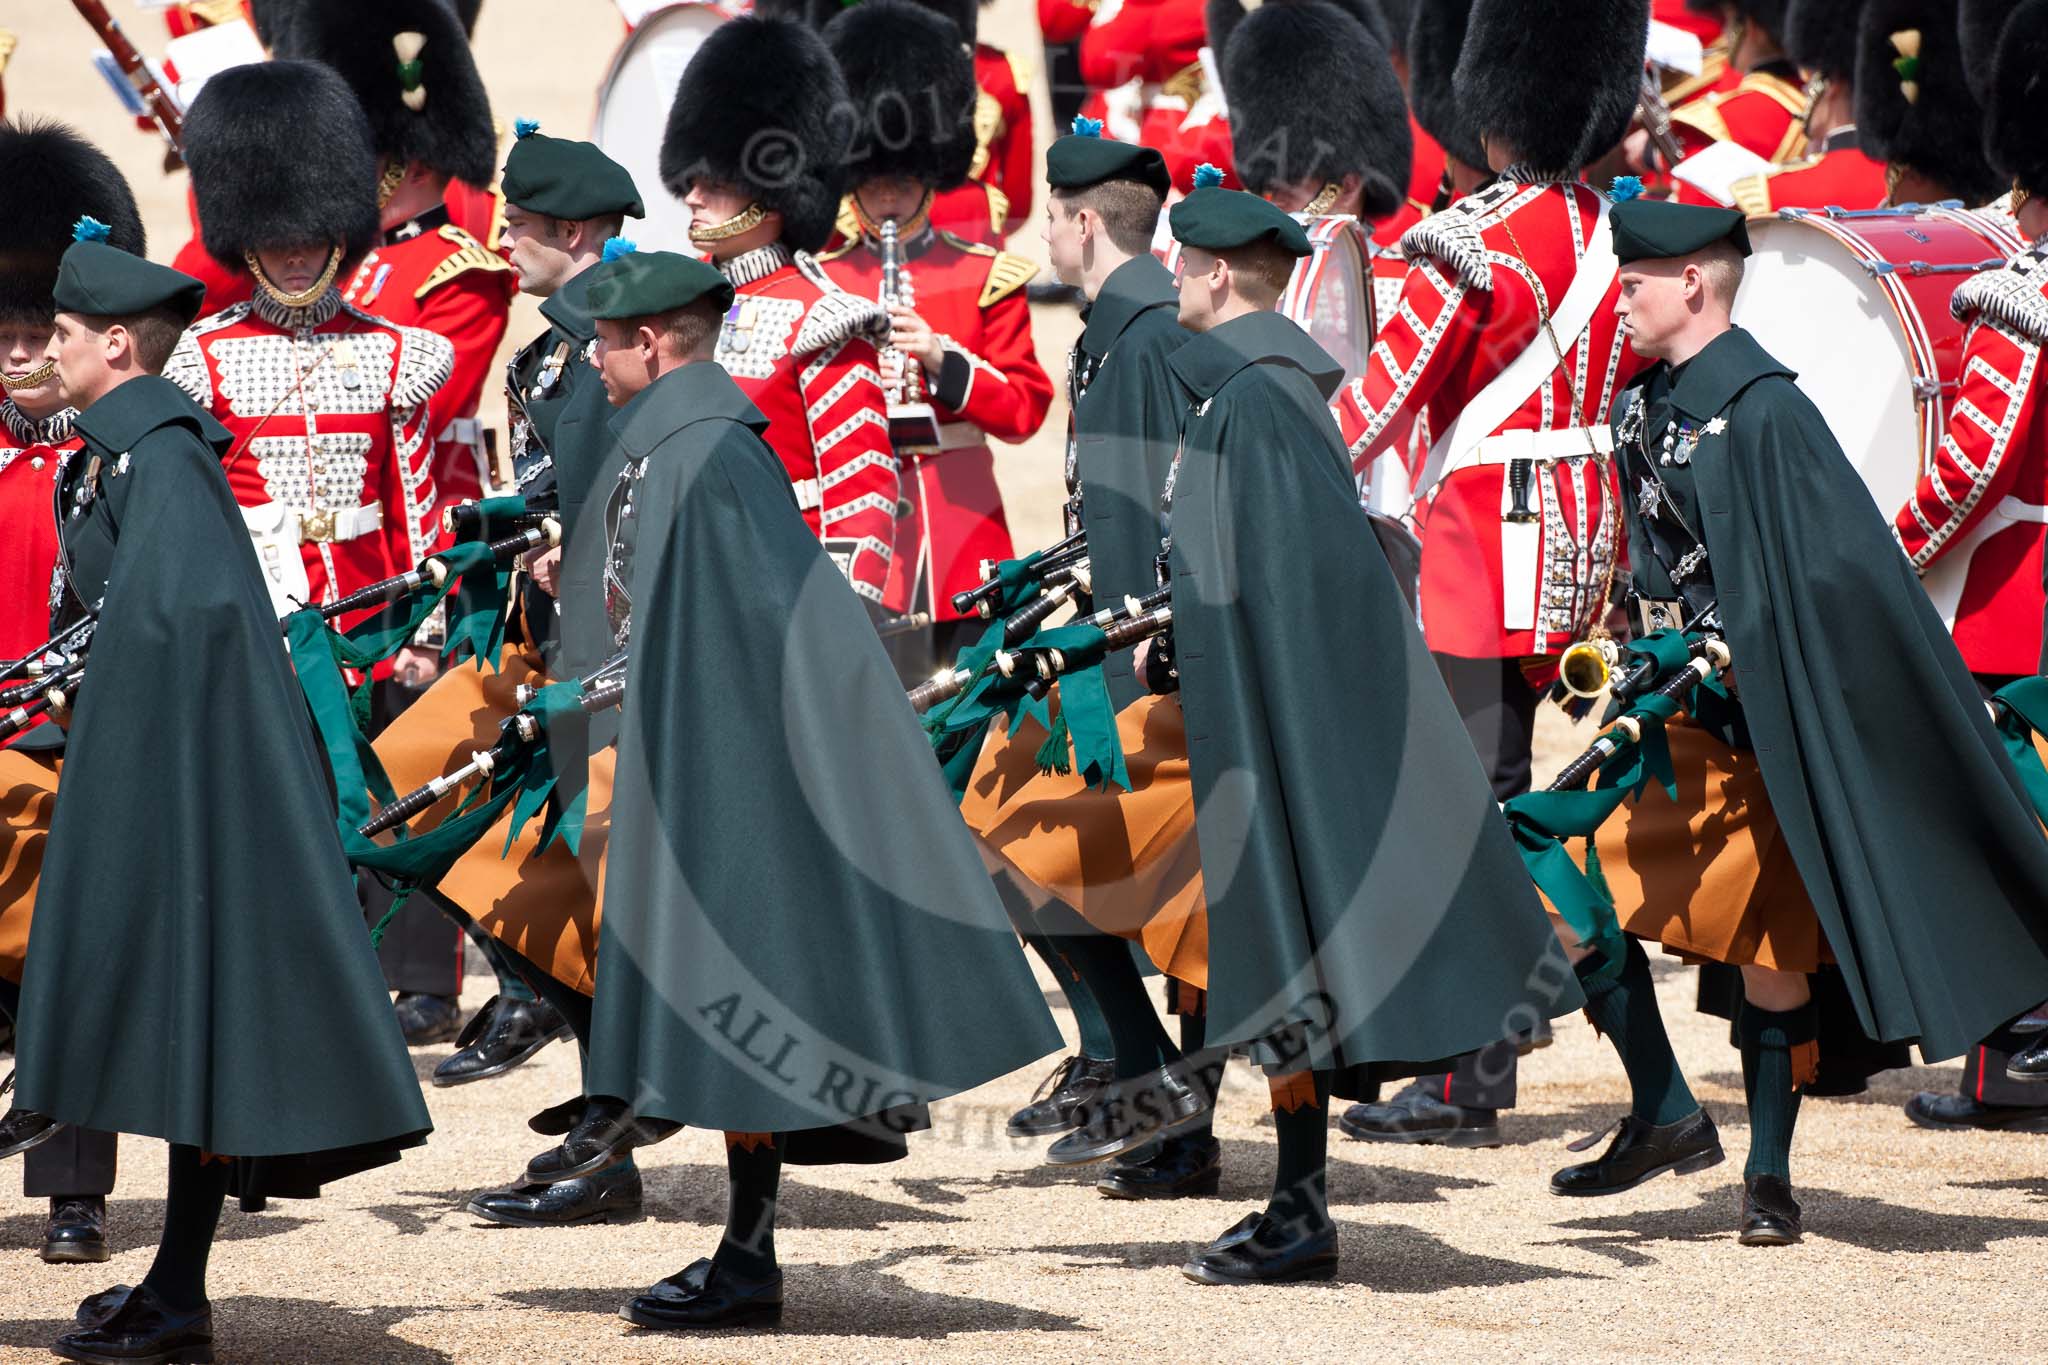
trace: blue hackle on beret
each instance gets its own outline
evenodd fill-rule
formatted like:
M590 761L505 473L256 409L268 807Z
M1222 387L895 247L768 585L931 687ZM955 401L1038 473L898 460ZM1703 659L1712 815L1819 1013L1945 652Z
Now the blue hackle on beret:
M517 118L514 125L516 139L523 139L540 131L541 125L538 120L526 118Z
M111 235L111 228L108 224L90 216L81 216L73 227L73 237L76 242L107 242Z
M611 263L638 250L636 243L622 237L614 237L605 243L602 254L602 262Z
M1210 163L1201 163L1195 170L1193 176L1193 188L1198 189L1222 186L1226 177L1222 169Z
M1614 203L1622 203L1639 198L1646 191L1641 178L1633 176L1619 176L1612 181L1609 198Z
M1076 116L1071 122L1071 131L1073 135L1097 138L1101 137L1104 129L1104 121L1083 116Z

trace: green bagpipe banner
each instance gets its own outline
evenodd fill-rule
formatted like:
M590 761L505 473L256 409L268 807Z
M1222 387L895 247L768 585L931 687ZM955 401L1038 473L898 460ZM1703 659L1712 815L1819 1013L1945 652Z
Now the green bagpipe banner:
M1603 763L1589 789L1534 791L1508 800L1502 809L1531 877L1583 945L1601 957L1600 978L1612 978L1622 969L1624 943L1610 892L1600 875L1593 834L1625 802L1636 799L1653 780L1676 800L1677 789L1665 726L1681 710L1680 700L1655 695L1654 685L1623 709L1611 710L1604 723L1610 726L1625 715L1641 725L1641 739L1625 745ZM1697 638L1667 629L1628 644L1624 651L1633 661L1653 663L1658 686L1689 664ZM1565 845L1574 838L1586 840L1586 867L1582 870ZM1711 677L1700 685L1719 697L1727 694Z
M388 604L346 632L333 630L314 607L287 616L283 629L295 671L333 775L339 832L346 856L354 866L386 875L398 891L392 906L371 934L374 944L412 892L439 879L493 825L509 804L515 810L511 840L546 803L555 781L543 742L524 745L475 787L450 816L425 834L414 834L400 825L391 844L378 844L357 832L370 816L371 797L382 807L397 796L366 734L371 670L399 653L438 608L447 607L447 656L454 662L472 658L477 668L494 667L505 637L510 571L492 555L487 536L494 519L523 514L524 499L517 496L484 500L478 530L434 557L449 570L440 587ZM545 727L555 717L580 710L583 689L571 681L543 688L522 711ZM558 836L574 853L581 835L581 793L571 809L552 812L542 835L543 849ZM351 693L343 671L363 673L364 681Z
M995 599L991 625L975 643L962 651L955 667L967 670L973 681L952 700L933 708L923 722L956 800L963 798L989 728L999 715L1014 729L1023 716L1038 722L1049 734L1036 756L1041 771L1067 774L1077 765L1090 788L1129 787L1128 773L1102 664L1108 652L1102 629L1082 622L1038 630L1018 648L1062 651L1068 665L1057 681L1061 709L1054 715L1047 698L1033 698L1025 688L1029 679L1004 677L994 660L1003 647L1003 621L1040 593L1040 577L1033 570L1039 554L998 564L993 579L1002 586Z

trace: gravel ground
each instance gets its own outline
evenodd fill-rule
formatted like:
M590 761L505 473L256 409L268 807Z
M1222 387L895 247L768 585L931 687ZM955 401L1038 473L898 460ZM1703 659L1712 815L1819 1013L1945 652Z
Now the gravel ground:
M574 1089L574 1055L561 1045L501 1080L429 1095L438 1131L427 1149L306 1203L225 1215L211 1280L224 1361L518 1361L1205 1358L1222 1348L1251 1359L1647 1356L2042 1357L2032 1320L2005 1293L2048 1232L2040 1139L1913 1130L1898 1109L1914 1089L1954 1087L1955 1065L1884 1075L1866 1097L1807 1106L1794 1165L1812 1236L1791 1251L1743 1250L1733 1243L1744 1133L1738 1063L1721 1024L1691 1013L1692 973L1669 970L1661 988L1681 1059L1725 1130L1730 1164L1597 1203L1565 1204L1543 1190L1569 1139L1605 1126L1626 1101L1612 1052L1575 1016L1530 1063L1503 1150L1371 1149L1333 1134L1331 1193L1346 1255L1337 1285L1264 1290L1196 1287L1177 1273L1187 1254L1263 1201L1272 1166L1261 1084L1233 1069L1219 1115L1227 1171L1221 1197L1157 1206L1108 1202L1000 1131L1039 1077L1021 1073L942 1106L908 1161L892 1167L796 1170L785 1182L782 1248L790 1305L780 1333L668 1339L637 1332L613 1316L626 1297L711 1249L723 1216L723 1152L717 1136L689 1131L644 1154L649 1217L631 1226L565 1231L495 1229L456 1211L470 1191L509 1180L539 1143L523 1119ZM33 1255L42 1216L6 1171L0 1202L0 1359L40 1359L83 1295L145 1274L161 1210L162 1145L129 1143L109 1220L117 1255L106 1267L45 1267ZM160 260L185 238L183 179L159 174L155 142L126 124L84 65L90 38L67 4L7 0L0 21L23 39L6 79L10 111L62 115L106 145L135 182ZM581 128L620 28L604 0L489 0L477 44L501 121L537 115L554 131ZM1057 533L1059 406L1038 439L998 455L1019 545L1043 544ZM991 39L1034 52L1028 0L995 0L982 19ZM1056 378L1076 328L1071 310L1037 310L1040 352ZM1540 744L1551 763L1586 742L1550 715ZM140 44L156 51L163 33L154 17L111 0ZM516 344L539 328L531 301L521 300L508 340ZM473 977L464 1004L480 1005L490 985ZM423 1079L447 1048L416 1054ZM1039 255L1033 232L1012 246Z

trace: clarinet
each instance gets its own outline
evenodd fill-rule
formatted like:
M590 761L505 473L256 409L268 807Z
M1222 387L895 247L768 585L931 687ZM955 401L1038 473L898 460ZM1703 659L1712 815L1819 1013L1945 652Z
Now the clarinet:
M1646 66L1642 79L1637 115L1657 152L1665 161L1667 170L1674 168L1687 157L1673 130L1672 112L1655 80Z
M163 87L101 0L72 0L73 6L101 39L157 126L174 154L181 154L185 114L173 94Z
M1642 721L1624 714L1583 753L1566 766L1545 790L1552 792L1579 790L1605 762L1628 746L1640 742L1643 730ZM1728 666L1732 655L1719 635L1709 635L1695 644L1689 662L1650 695L1667 700L1680 701L1699 684Z
M364 587L331 604L318 608L324 621L363 608L383 605L429 586L437 590L447 581L448 568L441 556L430 556L412 570ZM491 543L489 547L493 557L499 559L560 543L560 523L550 514L542 517L539 523L514 535Z

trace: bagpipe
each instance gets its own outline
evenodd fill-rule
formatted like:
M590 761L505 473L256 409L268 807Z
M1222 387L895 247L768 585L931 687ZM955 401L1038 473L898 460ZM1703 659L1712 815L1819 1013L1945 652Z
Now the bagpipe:
M1167 631L1172 625L1170 589L1162 588L1143 598L1129 598L1120 606L1104 609L1070 623L1100 632L1100 649L1084 638L1079 649L1071 645L1041 644L1018 647L1038 633L1038 624L1067 600L1047 594L1003 622L1004 647L995 651L991 661L996 673L1035 699L1043 697L1050 683L1081 668L1098 665L1102 657ZM906 693L913 710L921 714L959 695L980 676L973 669L963 666L945 671Z
M1087 558L1086 531L1077 531L1052 546L1021 559L983 564L983 583L954 595L952 600L955 611L987 620L1016 609L1026 597L1033 596L1048 579L1056 583L1074 574Z
M61 716L75 696L99 617L100 605L96 603L82 618L0 670L0 682L23 679L0 690L0 746L4 746L46 716Z
M466 503L444 513L444 524L454 531L459 526L457 546L482 542L483 554L458 559L454 548L424 558L415 568L361 588L316 609L321 619L330 621L352 612L393 603L423 590L440 590L459 572L476 566L471 560L494 563L561 544L561 525L555 512L516 513L509 519L521 528L496 540L481 542L482 535L498 524L474 511L478 504ZM457 513L470 512L468 519L458 519Z
M1626 659L1629 666L1613 684L1605 730L1542 790L1509 799L1502 809L1531 877L1583 946L1601 955L1603 976L1619 972L1622 962L1622 937L1611 896L1599 874L1592 839L1605 820L1654 780L1676 798L1676 780L1665 735L1666 724L1688 705L1698 706L1695 694L1703 685L1721 693L1715 679L1729 667L1732 655L1718 628L1717 604L1710 602L1683 625L1612 649L1610 670ZM1573 837L1587 840L1587 865L1582 871L1565 846Z

